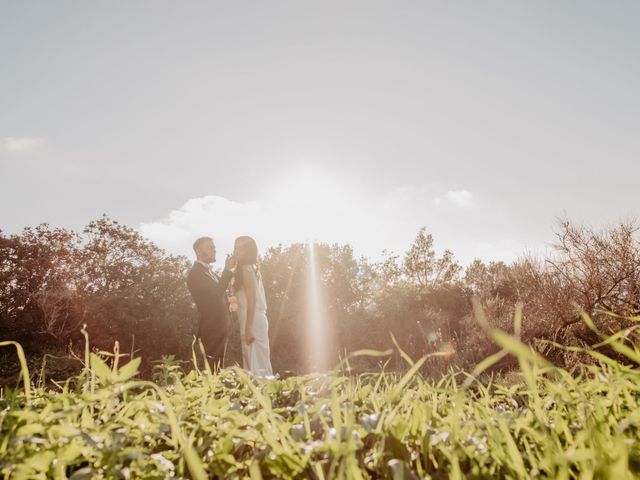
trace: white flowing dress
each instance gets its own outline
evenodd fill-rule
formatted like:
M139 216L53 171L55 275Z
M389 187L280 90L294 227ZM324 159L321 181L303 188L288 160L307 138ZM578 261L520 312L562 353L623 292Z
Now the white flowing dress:
M238 308L237 313L240 326L243 362L243 368L251 372L260 376L268 376L273 374L270 359L270 352L268 332L268 321L266 313L267 307L265 294L261 276L256 275L251 266L244 266L245 270L242 274L255 281L256 303L254 311L253 328L253 332L255 339L250 346L245 343L245 331L247 320L247 298L243 287L236 294L237 298Z

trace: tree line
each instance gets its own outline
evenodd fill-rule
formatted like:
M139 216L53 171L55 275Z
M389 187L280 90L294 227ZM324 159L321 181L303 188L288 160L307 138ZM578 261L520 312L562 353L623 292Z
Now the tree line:
M438 255L432 234L422 228L404 254L386 253L379 263L356 257L350 245L317 244L315 254L324 307L321 316L330 335L328 353L334 365L351 352L362 349L395 350L391 357L359 357L352 360L354 368L401 368L399 349L416 359L428 353L442 352L424 365L427 373L438 374L451 367L470 368L498 349L474 320L472 298L479 298L490 324L512 333L515 307L520 302L524 313L520 339L560 366L572 367L589 360L557 345L596 345L602 339L581 320L581 311L589 314L600 331L611 334L638 324L627 318L640 315L640 245L636 223L622 222L610 228L597 229L562 220L557 223L556 242L547 258L524 256L512 263L475 261L463 269L449 249ZM44 358L54 378L77 371L84 343L83 327L94 349L112 351L117 340L119 352L142 357L145 372L165 354L189 362L196 316L184 279L192 260L164 252L133 229L103 215L78 232L45 224L24 229L20 234L6 235L0 230L0 339L20 341L34 365L41 365ZM273 369L277 371L299 373L308 368L309 350L305 342L309 300L307 282L309 247L301 243L269 247L262 256L261 271L268 300ZM0 351L0 383L11 382L19 368L10 350ZM241 361L238 332L230 339L227 364ZM597 347L606 355L616 356L604 345ZM497 368L511 368L507 358ZM639 339L635 329L628 338Z

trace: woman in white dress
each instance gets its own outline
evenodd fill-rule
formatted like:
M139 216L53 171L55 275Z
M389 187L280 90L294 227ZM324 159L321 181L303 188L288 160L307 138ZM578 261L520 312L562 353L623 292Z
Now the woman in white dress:
M268 320L266 314L267 305L261 276L258 264L258 249L254 239L247 236L237 237L234 246L234 256L237 261L236 271L234 281L234 290L236 295L238 307L237 311L241 336L243 363L243 368L255 374L262 376L272 375L268 331Z

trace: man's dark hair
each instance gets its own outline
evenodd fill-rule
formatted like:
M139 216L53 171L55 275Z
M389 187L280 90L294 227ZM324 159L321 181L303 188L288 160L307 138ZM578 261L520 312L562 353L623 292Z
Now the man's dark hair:
M193 245L193 249L197 256L199 248L205 243L208 242L213 242L213 238L204 236L206 237L201 237L196 240L195 241Z

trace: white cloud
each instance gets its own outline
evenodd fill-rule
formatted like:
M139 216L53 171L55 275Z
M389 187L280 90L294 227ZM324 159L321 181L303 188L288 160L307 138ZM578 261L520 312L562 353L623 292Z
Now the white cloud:
M169 252L193 257L191 245L198 236L214 236L219 251L218 266L232 249L234 239L241 235L250 235L254 237L262 251L271 246L314 240L331 243L351 244L357 257L363 255L375 260L380 259L383 250L399 253L405 252L422 226L435 235L437 251L448 247L464 264L476 258L493 258L503 255L508 259L512 258L517 245L502 242L490 225L484 233L474 229L473 237L468 237L470 213L463 209L443 209L445 202L463 206L471 205L473 197L468 191L456 191L441 195L431 189L416 187L403 187L384 192L365 192L354 187L354 183L313 172L303 173L298 172L268 186L264 193L257 192L258 201L239 202L215 195L192 199L168 214L166 218L141 224L139 228L142 234ZM486 218L482 213L474 210L473 219ZM435 197L442 201L438 206Z
M458 190L454 191L447 191L447 198L452 202L458 206L464 208L472 206L474 202L474 197L472 193L466 190Z
M169 252L192 256L191 245L195 238L206 235L214 237L220 253L219 262L223 260L225 254L231 251L234 238L240 235L252 235L261 248L310 240L353 245L356 254L377 258L384 249L404 251L413 239L422 223L415 213L416 205L429 206L423 191L415 188L402 188L383 194L370 195L358 192L348 183L315 173L306 175L295 175L282 179L279 184L270 186L269 192L258 201L238 202L214 195L189 200L162 220L140 224L140 232Z
M28 137L7 137L0 139L0 150L12 153L20 153L32 151L39 149L44 145L44 139Z

